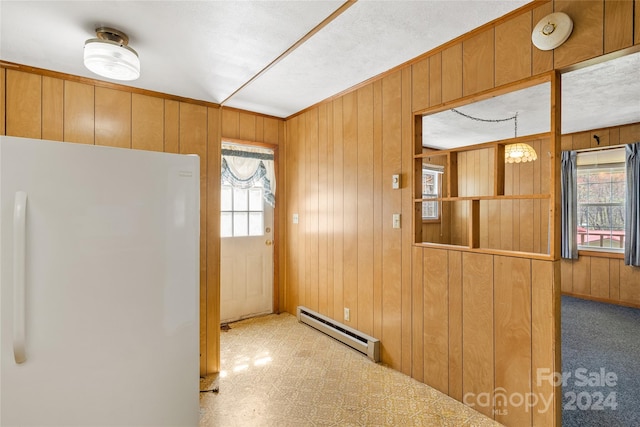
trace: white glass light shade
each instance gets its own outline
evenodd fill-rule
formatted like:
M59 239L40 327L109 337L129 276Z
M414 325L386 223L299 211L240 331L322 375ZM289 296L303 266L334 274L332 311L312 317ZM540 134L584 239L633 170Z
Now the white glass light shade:
M84 65L91 71L101 76L112 79L128 81L137 79L140 75L140 62L137 53L132 48L113 41L95 38L86 40L84 50Z
M537 154L533 148L529 145L524 143L516 143L516 144L505 145L505 163L521 163L526 162L533 161L537 159Z

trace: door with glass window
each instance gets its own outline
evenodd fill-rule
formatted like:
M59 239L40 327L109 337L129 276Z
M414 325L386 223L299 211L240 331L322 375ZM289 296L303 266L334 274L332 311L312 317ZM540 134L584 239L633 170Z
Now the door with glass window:
M223 176L221 191L221 263L220 267L221 293L220 298L221 322L225 323L262 314L271 313L273 309L273 208L265 200L265 190L263 181L259 180L246 189L246 185L238 186Z

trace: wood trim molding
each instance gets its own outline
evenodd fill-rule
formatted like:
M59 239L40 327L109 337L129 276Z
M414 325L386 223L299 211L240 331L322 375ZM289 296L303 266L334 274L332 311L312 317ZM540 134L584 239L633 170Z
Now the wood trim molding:
M638 304L617 300L606 298L596 297L588 295L578 294L570 292L564 292L563 290L562 295L564 296L568 296L581 299L610 304L627 307L635 308L640 309L640 304Z
M624 259L624 253L616 252L611 252L591 251L579 250L578 252L578 256L585 256L601 258L618 259Z
M214 108L221 108L220 104L173 95L155 91L128 86L70 74L34 67L22 64L13 63L0 60L0 67L54 78L106 88L155 97Z

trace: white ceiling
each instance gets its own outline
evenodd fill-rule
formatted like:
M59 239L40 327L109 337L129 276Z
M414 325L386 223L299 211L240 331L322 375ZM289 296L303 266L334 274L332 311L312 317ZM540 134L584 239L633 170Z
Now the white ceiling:
M0 59L6 61L97 79L82 63L84 41L95 36L95 27L106 26L124 31L130 38L129 45L138 52L141 62L141 78L129 84L135 87L229 106L280 117L286 117L411 59L525 4L531 0L390 0L386 1L360 0L315 33L307 40L247 85L257 75L346 3L332 0L260 1L50 1L0 0Z
M562 101L562 112L561 133L566 134L589 130L640 122L640 52L569 72L561 75ZM486 120L505 119L518 114L518 136L550 132L550 84L547 83L460 107L456 110L475 118ZM423 146L441 149L447 149L506 139L514 137L515 131L513 120L496 123L472 120L449 110L423 117Z

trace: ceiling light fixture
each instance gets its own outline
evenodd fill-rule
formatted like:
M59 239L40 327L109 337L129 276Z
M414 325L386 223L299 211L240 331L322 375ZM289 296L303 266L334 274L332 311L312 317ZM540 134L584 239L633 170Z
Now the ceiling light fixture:
M531 146L525 143L516 143L505 145L505 163L522 163L537 160L537 153ZM514 116L502 119L485 119L472 116L455 109L451 109L452 112L472 120L481 122L498 123L513 120L514 122L514 138L518 138L518 113L516 112Z
M517 143L513 144L505 145L505 163L522 163L537 160L537 154L535 150L529 145L525 143Z
M569 37L573 28L573 24L572 20L567 14L560 12L556 12L548 15L541 19L535 27L532 33L532 43L539 49L545 51L555 49L564 43Z
M90 39L85 42L84 51L84 63L87 68L94 73L109 79L130 81L139 78L140 74L140 63L137 52L128 46L128 36L121 31L106 27L101 27L96 29L97 38Z

